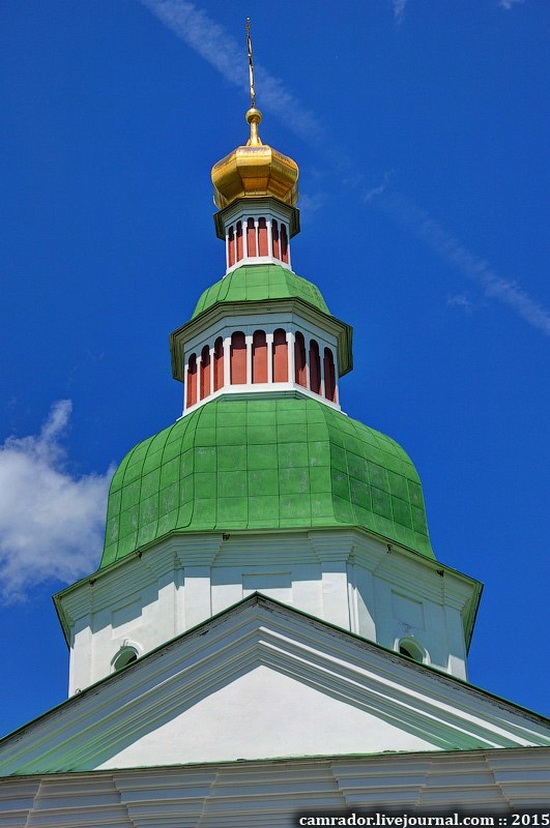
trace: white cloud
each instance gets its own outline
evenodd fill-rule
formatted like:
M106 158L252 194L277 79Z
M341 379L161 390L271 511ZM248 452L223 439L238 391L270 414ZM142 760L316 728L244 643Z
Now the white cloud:
M470 251L457 239L449 233L425 211L401 196L396 194L382 198L382 209L394 218L411 229L433 249L438 255L468 278L477 282L483 289L484 296L496 299L510 308L527 323L547 336L550 336L550 311L535 300L513 280L501 278L487 262Z
M138 0L145 6L166 26L217 70L231 84L236 86L248 94L248 69L243 25L243 39L241 45L220 25L211 19L205 12L186 0ZM271 112L281 119L289 128L303 139L314 142L325 132L322 124L284 86L281 80L273 76L259 63L255 61L255 76L259 108Z
M72 407L70 400L61 400L53 405L49 415L38 434L21 438L9 437L0 448L0 598L5 601L23 600L33 586L49 581L71 582L96 568L102 547L107 493L112 472L111 468L103 475L91 474L79 477L73 476L65 467L65 451L60 441L67 428Z
M393 0L392 4L393 8L394 19L397 24L399 24L403 22L405 14L405 10L408 0Z

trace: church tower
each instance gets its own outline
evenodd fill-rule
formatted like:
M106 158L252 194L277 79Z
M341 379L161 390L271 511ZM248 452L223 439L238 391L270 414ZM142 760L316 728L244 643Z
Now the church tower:
M185 385L183 415L172 425L136 446L119 465L110 490L105 545L99 571L57 595L57 605L70 648L70 694L74 694L254 593L260 593L387 648L461 678L466 678L466 656L480 591L480 584L436 561L429 541L421 483L405 451L389 438L343 413L338 379L352 369L352 328L330 312L318 288L292 270L291 241L300 230L298 204L298 165L260 139L261 112L256 108L250 42L251 105L246 114L249 138L212 167L216 230L225 247L225 273L200 296L190 319L170 335L173 376Z
M135 446L116 469L109 495L105 544L98 570L54 596L70 652L69 700L0 741L0 815L4 804L14 826L41 825L200 828L270 825L289 828L298 812L400 811L497 810L547 806L550 789L550 721L467 683L467 653L481 590L480 583L435 560L428 533L421 483L410 458L394 440L346 415L338 379L352 369L352 328L332 314L316 286L295 273L291 242L299 231L297 164L260 139L261 114L256 107L249 39L251 105L246 115L248 140L212 167L216 232L224 247L223 276L201 294L190 319L169 336L173 376L184 385L183 413L174 423Z

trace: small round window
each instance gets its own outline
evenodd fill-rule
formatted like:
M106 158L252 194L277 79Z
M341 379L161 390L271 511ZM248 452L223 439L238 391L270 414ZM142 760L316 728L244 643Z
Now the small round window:
M411 639L401 639L398 644L398 649L399 653L408 657L420 663L424 662L426 655L425 650L415 641Z
M113 663L114 669L115 671L119 671L127 666L137 660L138 655L136 650L131 647L125 647L118 653Z

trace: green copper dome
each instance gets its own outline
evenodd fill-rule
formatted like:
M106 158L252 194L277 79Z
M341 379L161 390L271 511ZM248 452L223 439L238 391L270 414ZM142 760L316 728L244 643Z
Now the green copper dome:
M305 301L324 313L329 314L328 308L318 288L312 283L297 275L284 266L272 264L242 266L232 271L206 290L200 297L192 316L192 320L214 305L221 302L230 303L234 302L297 298Z
M421 485L416 470L403 449L388 437L315 400L296 396L274 399L227 399L213 400L137 446L124 458L113 479L109 497L105 546L101 568L172 532L188 532L361 527L433 559L427 528Z

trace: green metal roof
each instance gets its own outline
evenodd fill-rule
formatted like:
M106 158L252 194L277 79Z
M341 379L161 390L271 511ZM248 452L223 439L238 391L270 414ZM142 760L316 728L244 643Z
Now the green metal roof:
M268 299L295 298L302 299L323 312L329 314L329 310L318 288L312 283L295 274L287 268L273 264L241 266L234 270L203 292L193 312L192 319L216 304L222 302L260 301Z
M289 396L276 399L219 399L206 404L161 432L137 445L123 460L112 481L109 498L105 547L100 567L106 566L171 532L185 532L362 527L428 557L434 558L428 535L422 492L417 472L403 449L392 439L313 399Z

